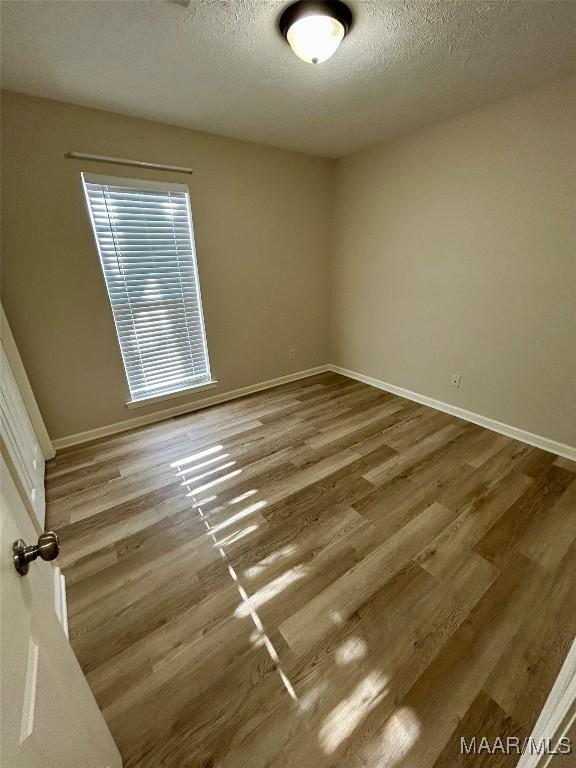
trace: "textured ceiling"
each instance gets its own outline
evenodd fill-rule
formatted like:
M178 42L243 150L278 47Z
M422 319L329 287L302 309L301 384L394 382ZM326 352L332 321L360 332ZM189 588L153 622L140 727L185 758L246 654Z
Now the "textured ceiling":
M390 2L386 0L350 2L355 18L353 29L333 58L317 67L298 60L276 31L276 20L285 3L245 0L173 0L146 0L36 1L20 0L1 3L3 87L15 90L325 156L338 157L412 128L449 116L576 71L576 4L573 0L453 1Z

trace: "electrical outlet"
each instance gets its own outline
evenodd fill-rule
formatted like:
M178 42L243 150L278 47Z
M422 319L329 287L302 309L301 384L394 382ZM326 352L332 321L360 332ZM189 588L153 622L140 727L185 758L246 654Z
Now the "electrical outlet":
M456 388L460 388L461 382L461 375L459 374L453 374L451 380L451 385Z
M296 358L296 350L294 349L290 349L289 352L289 359L291 360L295 360Z

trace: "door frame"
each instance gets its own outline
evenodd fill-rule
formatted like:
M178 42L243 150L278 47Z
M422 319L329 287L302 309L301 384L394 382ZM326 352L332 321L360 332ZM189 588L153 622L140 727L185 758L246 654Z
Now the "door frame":
M546 768L553 760L555 755L544 749L541 753L538 748L544 743L550 746L550 752L554 751L562 738L573 736L576 732L576 638L573 643L537 721L530 735L530 744L534 744L536 753L527 752L521 756L516 768ZM576 751L576 743L572 737L572 752Z

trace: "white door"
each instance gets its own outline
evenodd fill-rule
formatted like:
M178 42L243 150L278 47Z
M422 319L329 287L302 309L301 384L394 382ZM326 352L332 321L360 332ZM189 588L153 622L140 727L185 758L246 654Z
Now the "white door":
M4 768L121 768L121 758L55 612L52 565L39 559L31 563L27 576L19 576L13 564L12 543L21 537L28 545L36 543L37 533L11 471L2 455L0 471L0 569L1 591L0 616L0 765Z
M44 484L45 462L40 445L33 428L4 347L4 338L0 345L0 422L2 435L12 464L17 474L18 481L29 508L37 523L39 530L43 530L45 519L45 503Z

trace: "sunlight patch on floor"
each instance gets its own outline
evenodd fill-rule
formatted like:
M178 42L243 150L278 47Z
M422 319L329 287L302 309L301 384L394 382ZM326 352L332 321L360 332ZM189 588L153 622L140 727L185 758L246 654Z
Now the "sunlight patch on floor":
M193 498L193 505L206 527L208 536L212 538L214 544L227 567L228 572L240 595L242 602L235 612L238 617L239 611L243 617L250 617L256 629L256 634L251 638L254 644L265 647L286 690L292 700L298 704L298 697L288 677L282 669L277 651L265 631L262 623L256 611L256 607L280 592L290 583L305 575L292 574L290 578L286 573L250 598L239 581L238 575L228 559L224 547L252 533L259 527L255 524L240 531L236 531L220 541L216 539L216 533L264 507L268 503L264 500L254 503L215 526L211 525L201 506L217 498L217 493L199 501L197 494L206 490L222 481L240 474L242 470L238 469L216 480L191 490L186 495ZM196 454L182 461L173 463L171 467L176 468L178 475L183 476L181 465L223 449L221 445ZM228 504L236 504L258 492L255 488L231 500ZM237 463L233 461L224 466L182 484L187 486L196 480ZM216 457L220 460L230 454Z
M325 680L321 680L313 689L307 692L300 697L299 702L300 707L303 712L311 712L315 706L322 698L329 688L329 683Z
M217 495L214 495L207 497L199 501L194 501L192 505L193 508L195 509L207 504L217 499Z
M380 736L372 746L372 757L374 761L367 764L372 768L393 768L405 758L420 736L421 730L420 721L413 709L406 707L401 707L387 721Z
M296 547L293 545L289 545L273 553L259 561L256 565L247 568L243 574L245 578L252 579L257 577L263 573L269 566L284 558L288 557L296 551Z
M258 608L278 595L286 589L290 585L306 577L308 571L305 566L299 565L271 581L244 601L235 611L236 618L243 618L247 616L250 611Z
M179 460L170 464L171 468L176 468L180 470L182 466L192 463L194 461L222 450L224 446L220 445L216 445L187 457Z
M189 491L188 496L195 496L199 493L204 491L226 480L236 476L242 472L242 470L238 469L212 481L211 482L192 489Z
M183 476L183 477L202 468L223 460L223 459L228 458L230 454L226 453L224 454L220 454L217 456L208 460L192 466L180 471L176 474Z
M261 509L266 505L266 501L260 501L249 506L216 525L211 526L212 533L216 533L230 526Z
M236 461L231 461L217 467L211 469L199 475L189 478L185 478L181 484L181 485L189 487L192 484L196 483L201 480L205 478L215 474L236 464Z
M386 687L388 680L378 671L372 671L362 680L350 694L334 708L324 720L319 732L319 742L322 749L326 754L331 754L347 739L374 708L383 700L387 691Z
M222 547L229 546L234 543L249 535L258 529L259 525L255 524L243 529L235 532L229 535L223 539L216 541L214 546Z
M344 666L361 659L365 657L367 653L367 646L363 638L353 637L344 641L335 651L335 661L340 666Z
M248 498L257 493L257 489L251 489L233 499L228 502L229 505L233 505L238 503Z

